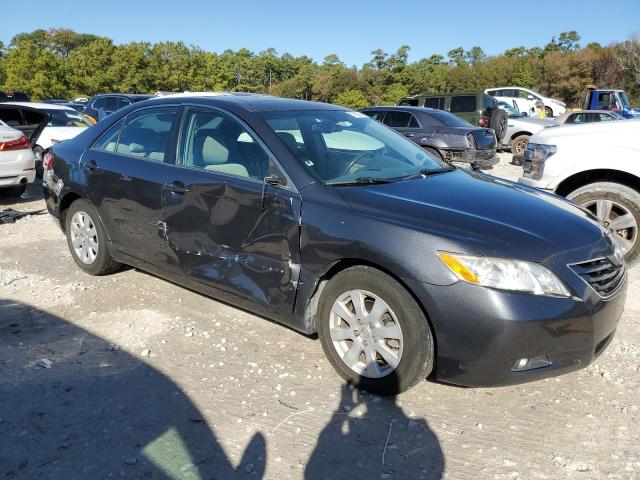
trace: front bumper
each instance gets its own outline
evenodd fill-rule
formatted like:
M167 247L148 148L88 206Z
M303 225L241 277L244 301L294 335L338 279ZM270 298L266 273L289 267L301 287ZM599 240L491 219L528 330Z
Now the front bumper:
M587 286L582 300L538 296L525 293L509 292L485 288L460 282L447 286L428 285L410 281L410 286L425 306L434 330L437 351L435 375L438 380L459 385L479 387L511 385L551 377L586 367L604 350L611 340L623 311L626 297L626 280L616 295L605 301ZM512 370L519 359L545 357L551 364L540 368L520 371Z
M25 151L7 152L3 152L2 155L5 156L11 155L10 159L5 160L4 158L0 159L0 187L11 187L34 182L36 176L34 155L31 150L23 150Z

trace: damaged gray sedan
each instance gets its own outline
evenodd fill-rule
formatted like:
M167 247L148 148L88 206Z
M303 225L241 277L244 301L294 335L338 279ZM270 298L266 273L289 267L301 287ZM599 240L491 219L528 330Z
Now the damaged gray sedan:
M380 106L364 109L360 111L392 128L419 145L434 156L447 162L463 162L468 163L474 168L489 168L498 163L499 159L496 154L497 142L494 131L490 128L476 127L450 113L432 108L403 106L384 107Z

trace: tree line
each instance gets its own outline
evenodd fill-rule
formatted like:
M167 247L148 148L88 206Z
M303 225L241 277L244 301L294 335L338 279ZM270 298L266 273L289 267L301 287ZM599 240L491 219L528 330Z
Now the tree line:
M152 93L159 91L236 91L268 93L280 96L335 103L355 108L378 104L395 104L401 97L413 94L473 90L509 85L529 87L564 101L571 106L580 106L587 85L624 89L634 104L640 103L640 38L635 38L605 46L593 42L581 48L578 32L563 32L542 47L526 48L521 46L509 49L499 55L488 56L480 47L451 49L446 55L436 54L413 62L409 61L410 46L404 45L392 54L379 49L371 51L371 59L361 67L348 66L335 54L330 54L320 63L307 56L293 56L287 53L280 54L273 48L256 53L246 49L211 52L179 42L134 42L116 45L109 38L62 29L39 30L18 34L6 46L0 41L0 90L26 91L34 101L49 98L71 98L109 92Z

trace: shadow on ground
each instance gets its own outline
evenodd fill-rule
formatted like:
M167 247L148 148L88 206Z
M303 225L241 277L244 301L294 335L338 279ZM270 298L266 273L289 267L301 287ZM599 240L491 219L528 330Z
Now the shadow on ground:
M265 438L258 432L249 441L238 466L231 465L214 432L184 392L168 377L106 341L62 319L26 304L0 299L0 477L11 479L53 478L58 479L95 478L193 479L264 478L267 459ZM440 479L444 468L444 459L437 439L423 419L409 419L393 398L375 397L346 386L342 390L341 405L319 436L305 471L306 479L330 479L409 478ZM347 403L353 410L343 408ZM301 447L290 445L294 451Z

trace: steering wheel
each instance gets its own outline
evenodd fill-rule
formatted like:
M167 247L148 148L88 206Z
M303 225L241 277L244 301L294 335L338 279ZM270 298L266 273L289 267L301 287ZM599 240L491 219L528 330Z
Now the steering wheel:
M343 175L347 175L355 164L359 162L358 161L367 157L369 157L373 158L373 153L368 151L362 153L358 155L351 161L348 164L344 170L342 174Z

